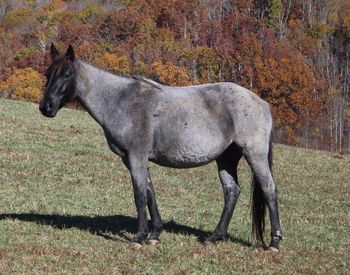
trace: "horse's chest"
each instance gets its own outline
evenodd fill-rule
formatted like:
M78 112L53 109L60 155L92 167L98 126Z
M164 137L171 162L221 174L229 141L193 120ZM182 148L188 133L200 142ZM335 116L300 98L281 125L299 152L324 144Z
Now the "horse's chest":
M116 154L120 156L120 157L124 157L125 156L125 152L121 147L116 144L112 142L110 142L108 141L109 148Z
M126 151L121 143L107 130L105 130L105 136L107 140L109 147L113 152L121 157L123 157L126 155Z

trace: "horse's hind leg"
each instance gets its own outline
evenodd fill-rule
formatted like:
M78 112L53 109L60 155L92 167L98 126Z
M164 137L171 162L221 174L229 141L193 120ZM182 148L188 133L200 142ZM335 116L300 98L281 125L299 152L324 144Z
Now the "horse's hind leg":
M157 206L155 194L149 171L148 170L148 175L147 182L148 180L147 187L147 203L151 218L152 224L152 231L148 241L149 244L155 244L159 242L159 237L163 226L162 223L161 217Z
M258 241L262 241L263 244L264 221L265 203L267 204L270 216L271 228L271 242L268 248L274 251L278 251L279 247L279 243L282 238L277 199L277 191L271 171L270 167L272 164L272 153L270 158L268 156L272 149L270 144L270 148L262 148L266 146L256 146L260 143L255 143L255 145L251 148L244 150L244 154L253 172L253 182L254 186L253 197L253 229L257 237Z
M215 241L223 239L226 235L230 220L231 220L235 206L237 202L240 192L240 188L238 184L237 175L237 166L240 159L242 155L240 151L231 145L217 160L218 169L219 175L220 180L222 184L224 196L224 208L220 219L212 235L211 235L204 241L207 243L215 242Z

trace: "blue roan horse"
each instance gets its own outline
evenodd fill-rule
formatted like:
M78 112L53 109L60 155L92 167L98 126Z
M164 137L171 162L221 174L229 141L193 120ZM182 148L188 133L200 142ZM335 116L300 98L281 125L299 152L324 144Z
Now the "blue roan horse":
M207 244L224 238L241 190L237 180L237 165L243 155L253 171L253 193L252 200L253 232L257 239L265 246L263 241L265 214L265 208L268 207L271 224L271 244L266 248L278 252L281 236L276 189L271 172L272 158L271 138L272 120L268 104L250 91L234 83L222 83L182 87L169 87L144 78L114 75L75 58L74 50L70 45L65 55L61 55L52 43L50 50L52 61L46 73L47 81L45 93L40 103L40 110L46 117L54 117L59 109L72 100L77 99L103 128L110 149L121 157L131 174L138 221L138 233L132 241L133 245L138 247L143 243L156 244L159 240L162 224L148 168L148 160L166 167L187 168L204 165L215 160L218 167L219 177L222 184L225 204L221 217L214 232L206 240ZM148 239L148 231L146 205L148 207L152 223L152 231Z

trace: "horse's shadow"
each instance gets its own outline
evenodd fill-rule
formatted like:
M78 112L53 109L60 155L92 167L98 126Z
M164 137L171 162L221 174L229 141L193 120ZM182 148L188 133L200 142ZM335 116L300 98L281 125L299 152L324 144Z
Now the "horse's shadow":
M52 214L20 213L21 214L14 213L0 214L0 220L9 219L18 220L28 222L33 222L40 225L47 225L62 230L72 228L76 228L107 239L113 239L112 235L116 235L125 240L129 242L131 233L135 233L137 230L137 219L127 216L122 215L108 216L92 216L94 217L76 215L76 216ZM164 223L164 231L171 233L185 235L191 235L196 236L199 242L203 242L206 237L210 235L210 232L176 223L176 222L172 220ZM251 246L251 242L228 235L227 239L235 243L238 243L245 246Z

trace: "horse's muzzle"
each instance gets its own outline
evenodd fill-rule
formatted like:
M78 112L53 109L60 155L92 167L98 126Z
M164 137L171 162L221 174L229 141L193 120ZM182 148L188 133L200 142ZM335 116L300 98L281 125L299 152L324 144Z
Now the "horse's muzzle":
M43 115L47 117L51 117L51 118L55 116L57 112L57 108L54 108L54 105L52 101L41 101L39 105L39 109Z

